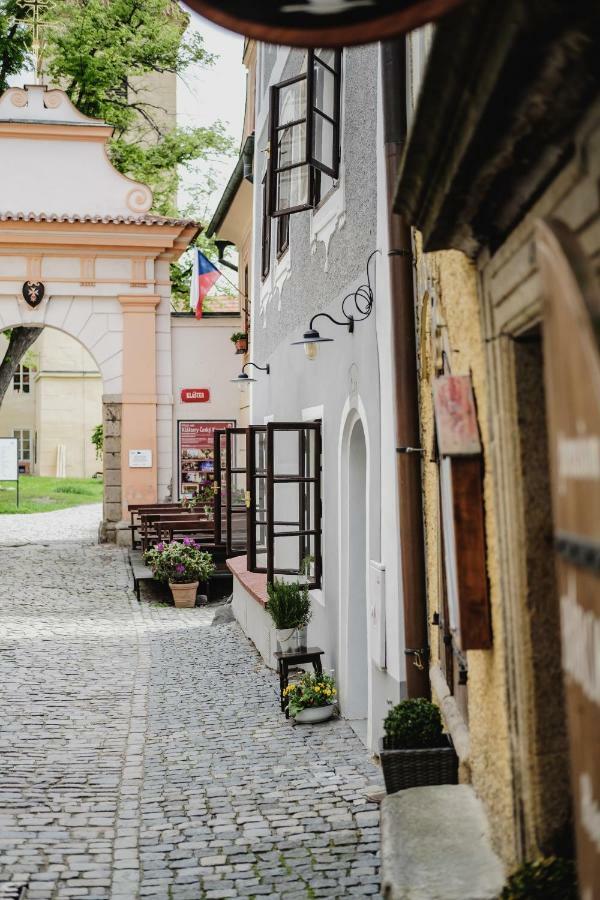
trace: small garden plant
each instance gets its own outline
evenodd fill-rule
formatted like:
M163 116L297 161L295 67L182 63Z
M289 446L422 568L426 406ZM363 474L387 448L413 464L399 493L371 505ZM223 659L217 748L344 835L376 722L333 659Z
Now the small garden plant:
M216 568L210 553L202 550L200 545L188 537L184 537L182 541L162 542L144 553L144 560L153 573L155 578L160 581L179 584L188 584L198 581L202 582L208 580Z
M317 674L305 673L299 681L289 685L284 689L283 693L288 702L288 709L290 714L293 718L303 710L331 705L336 702L337 692L334 680L331 676L323 674Z
M308 585L295 582L286 582L275 579L267 585L268 601L265 608L272 618L276 629L280 630L302 628L309 624L312 612Z
M182 500L182 506L183 508L192 510L198 507L210 507L213 503L215 494L213 486L210 484L205 484L200 486L195 494L186 496Z
M423 698L404 700L392 708L384 721L384 729L387 742L397 748L408 749L418 749L439 747L444 745L443 727L439 708L433 703Z
M247 340L247 333L243 332L235 332L231 335L230 339L234 344L240 341L244 341Z
M576 867L572 860L552 856L526 863L510 876L498 900L577 900L579 895L577 886Z

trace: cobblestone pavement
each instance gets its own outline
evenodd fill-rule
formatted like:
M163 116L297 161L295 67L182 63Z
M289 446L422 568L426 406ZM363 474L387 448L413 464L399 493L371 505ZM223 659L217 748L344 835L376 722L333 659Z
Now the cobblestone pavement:
M181 610L133 599L125 554L114 547L67 544L7 549L1 552L0 621L0 886L0 897L10 897L9 885L25 885L23 900L79 897L116 900L135 898L294 898L368 896L378 893L378 811L364 799L364 787L381 779L352 730L341 719L316 726L291 726L278 709L277 682L235 623L213 627L210 610Z
M14 546L23 544L56 541L84 541L97 542L98 530L102 515L102 504L86 504L66 509L39 513L0 515L0 546Z

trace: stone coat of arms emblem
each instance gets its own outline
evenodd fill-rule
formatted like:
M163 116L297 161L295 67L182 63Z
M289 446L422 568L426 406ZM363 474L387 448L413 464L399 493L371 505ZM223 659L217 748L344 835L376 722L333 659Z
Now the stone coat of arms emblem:
M27 281L23 284L22 293L26 302L30 307L35 308L40 304L44 296L45 289L43 283Z

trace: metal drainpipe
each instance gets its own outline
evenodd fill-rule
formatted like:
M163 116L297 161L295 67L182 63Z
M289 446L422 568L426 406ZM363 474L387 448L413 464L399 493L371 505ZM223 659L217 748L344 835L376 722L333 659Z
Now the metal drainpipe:
M407 687L408 697L430 697L427 612L426 601L421 466L416 337L411 231L404 219L393 212L393 197L400 159L406 138L406 45L404 39L382 42L382 80L385 148L387 183L387 211L389 235L389 254L393 361L395 377L395 422L399 518L399 538L403 594ZM420 651L419 656L409 651Z

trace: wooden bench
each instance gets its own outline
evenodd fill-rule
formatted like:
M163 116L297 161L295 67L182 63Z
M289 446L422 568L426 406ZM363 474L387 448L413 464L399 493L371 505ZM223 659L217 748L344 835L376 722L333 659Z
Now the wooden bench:
M197 536L199 540L205 540L214 541L214 527L212 523L189 512L172 512L168 513L157 513L143 514L141 518L140 537L142 550L146 550L154 543L174 540L176 536Z
M129 528L131 535L133 549L137 548L139 539L136 535L140 528L141 522L140 516L144 512L161 512L174 511L178 510L183 511L181 503L177 503L132 504L128 505L128 511L130 515L131 522Z

